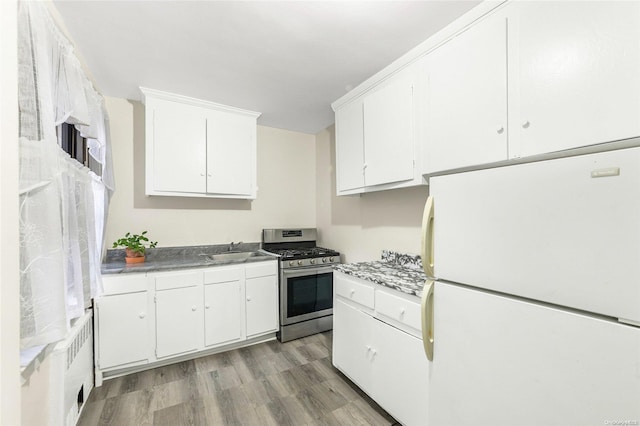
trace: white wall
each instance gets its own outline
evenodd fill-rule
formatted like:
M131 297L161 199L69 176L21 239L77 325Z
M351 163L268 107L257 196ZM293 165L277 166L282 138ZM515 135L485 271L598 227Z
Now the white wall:
M317 195L317 226L320 232L320 244L340 251L343 255L343 262L355 262L379 259L381 250L386 249L407 253L419 254L421 241L420 232L424 204L428 195L428 186L423 186L370 193L359 196L336 196L335 164L335 127L332 126L316 135Z
M172 197L148 197L144 195L144 107L141 103L115 98L105 98L110 122L116 190L111 202L106 233L106 240L108 245L129 231L136 233L147 230L151 239L159 242L159 246L174 246L227 243L233 241L260 242L262 228L281 227L314 227L316 223L315 136L301 133L260 126L257 131L258 197L255 201Z
M21 423L20 416L19 315L19 286L18 239L18 154L17 146L18 138L17 65L17 0L0 1L0 78L0 319L0 425L17 425Z

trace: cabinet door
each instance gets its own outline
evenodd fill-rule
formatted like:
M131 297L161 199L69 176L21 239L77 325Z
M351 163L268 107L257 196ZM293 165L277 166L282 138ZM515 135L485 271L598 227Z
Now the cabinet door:
M431 367L429 425L580 425L613 423L612 419L640 419L640 376L637 369L640 356L640 328L616 323L612 321L532 303L437 282L434 291L434 355Z
M207 169L206 192L216 194L251 195L253 191L254 174L256 162L255 152L256 122L255 118L236 115L219 111L208 111L207 116L207 147L206 151Z
M484 19L435 50L428 56L428 86L427 130L426 148L423 153L423 173L429 173L493 162L507 159L507 56L506 43L507 21L504 13L498 13Z
M104 369L147 360L149 355L147 292L139 292L101 297L96 300L98 323L99 368Z
M372 373L371 369L372 345L371 338L373 318L338 299L334 299L333 320L333 364L366 392L371 394L372 386Z
M372 365L373 373L373 390L371 396L398 421L406 426L427 424L428 412L429 366L421 340L380 321L372 321L373 333L375 340L373 347L374 353Z
M516 73L510 80L514 82L511 104L515 105L513 128L519 147L511 156L524 156L640 136L640 2L590 1L572 2L516 2L519 21L510 35L518 57L513 64Z
M228 343L239 340L243 337L241 284L239 280L221 283L204 285L205 309L205 345L208 346Z
M153 189L157 191L186 192L206 192L206 187L206 120L202 109L197 107L178 103L154 100L153 117L153 177Z
M336 172L337 190L338 192L362 188L364 185L364 161L363 104L361 99L357 99L337 110L335 114L336 126Z
M183 353L195 350L202 346L203 334L202 298L201 287L189 287L156 291L156 356L159 358Z
M410 67L395 75L381 88L364 98L365 184L371 186L414 179L414 154L413 97L414 69Z
M274 275L246 279L246 319L247 337L276 331L278 327L278 277Z

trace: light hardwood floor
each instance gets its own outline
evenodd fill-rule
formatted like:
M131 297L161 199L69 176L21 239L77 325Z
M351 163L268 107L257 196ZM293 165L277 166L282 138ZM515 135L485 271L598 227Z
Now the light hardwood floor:
M332 332L325 332L282 344L274 341L200 358L105 381L102 387L93 389L77 425L241 425L245 426L256 425L394 425L396 421L331 365Z

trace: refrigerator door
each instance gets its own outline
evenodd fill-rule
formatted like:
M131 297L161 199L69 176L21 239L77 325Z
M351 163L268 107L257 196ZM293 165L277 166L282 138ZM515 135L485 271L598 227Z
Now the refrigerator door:
M490 425L604 425L626 420L637 421L640 417L640 329L635 327L467 288L436 281L435 294L435 351L430 373L429 406L429 425Z
M430 178L430 193L433 198L434 224L434 244L433 253L435 277L447 281L461 283L610 316L640 323L640 147L621 150Z

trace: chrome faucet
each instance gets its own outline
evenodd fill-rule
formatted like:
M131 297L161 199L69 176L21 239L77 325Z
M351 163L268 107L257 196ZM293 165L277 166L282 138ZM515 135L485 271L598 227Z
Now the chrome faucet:
M228 247L228 251L234 251L238 249L238 248L242 243L242 241L236 242L238 243L231 242Z

